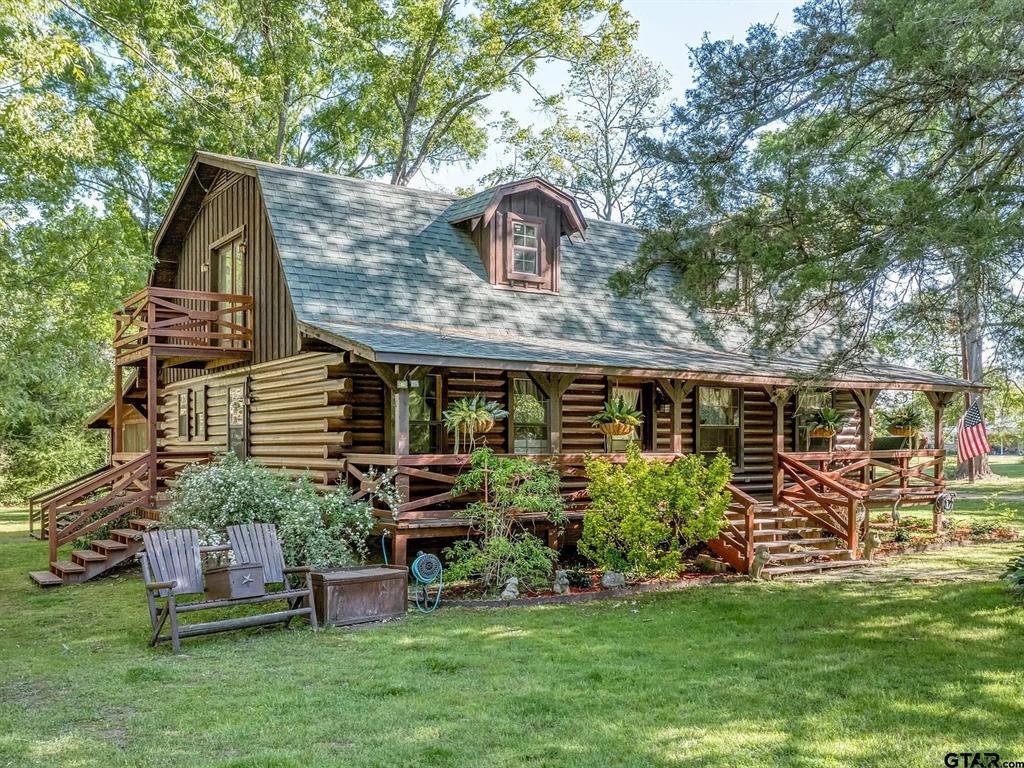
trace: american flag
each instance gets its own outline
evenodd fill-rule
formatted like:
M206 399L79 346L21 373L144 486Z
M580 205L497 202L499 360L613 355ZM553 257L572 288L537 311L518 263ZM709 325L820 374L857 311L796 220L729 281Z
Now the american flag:
M959 421L958 428L957 447L958 461L962 464L977 456L986 454L990 451L990 447L980 407L980 401L976 398Z

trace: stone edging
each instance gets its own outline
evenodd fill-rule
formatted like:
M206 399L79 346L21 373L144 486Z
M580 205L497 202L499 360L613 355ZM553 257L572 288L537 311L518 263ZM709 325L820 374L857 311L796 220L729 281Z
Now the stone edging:
M442 607L483 608L495 608L571 604L618 598L624 598L647 593L674 591L711 584L750 581L748 576L736 574L713 574L703 578L680 579L661 582L641 583L624 587L585 592L580 592L563 595L543 595L521 598L511 601L496 599L442 599Z

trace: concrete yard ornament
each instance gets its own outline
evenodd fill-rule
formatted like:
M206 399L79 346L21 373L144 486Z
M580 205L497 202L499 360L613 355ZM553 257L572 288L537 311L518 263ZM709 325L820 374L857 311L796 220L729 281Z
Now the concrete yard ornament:
M555 573L555 577L553 585L553 591L557 594L561 595L570 593L570 586L568 576L566 570L557 570Z
M766 544L761 544L756 547L754 556L750 564L748 573L751 578L757 580L761 580L763 569L771 559L771 553L769 548Z
M504 600L509 601L517 599L519 595L518 585L519 581L517 577L509 577L501 594L501 599Z
M881 537L877 531L870 531L864 540L863 559L870 561L874 560L881 545Z

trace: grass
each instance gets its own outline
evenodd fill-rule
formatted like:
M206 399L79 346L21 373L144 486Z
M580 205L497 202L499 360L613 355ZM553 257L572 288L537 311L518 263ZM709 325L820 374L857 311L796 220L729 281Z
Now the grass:
M1024 609L1012 601L992 576L1018 546L992 545L904 558L882 583L786 583L722 585L622 601L558 607L484 611L450 610L360 631L262 630L188 641L180 657L146 647L148 625L138 575L131 574L45 592L30 585L25 571L39 566L43 548L17 528L24 513L5 511L0 523L0 765L25 766L420 766L763 766L936 766L946 752L980 748L1023 759ZM914 583L917 561L927 569L952 566L986 574L978 581Z

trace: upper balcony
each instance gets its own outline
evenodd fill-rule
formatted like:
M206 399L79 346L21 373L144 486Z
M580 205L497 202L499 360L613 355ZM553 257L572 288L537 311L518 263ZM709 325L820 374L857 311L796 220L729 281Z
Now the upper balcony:
M113 345L116 365L136 365L153 353L166 366L213 368L252 358L252 296L148 287L125 299L123 308L115 313L116 328Z

